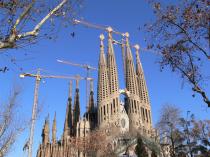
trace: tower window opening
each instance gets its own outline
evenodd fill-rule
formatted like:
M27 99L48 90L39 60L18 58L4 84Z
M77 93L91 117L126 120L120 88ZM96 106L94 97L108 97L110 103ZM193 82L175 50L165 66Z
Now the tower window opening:
M106 116L106 114L105 105L103 106L104 108L104 116Z
M115 114L115 99L113 99L113 104L114 112Z
M143 121L145 121L145 117L144 108L142 108L143 114Z
M112 103L111 104L111 116L113 114Z
M137 113L136 100L134 100L135 113Z
M118 100L118 98L116 98L117 111L118 112L119 105Z
M148 119L147 109L145 109L146 114L146 118L147 124L149 122Z
M103 120L103 114L102 116L103 113L103 109L102 111L103 108L101 106L101 123Z
M101 122L100 113L101 115L100 108L99 111L99 116L98 114L99 120L99 124Z
M109 110L108 105L107 103L107 116L109 114Z

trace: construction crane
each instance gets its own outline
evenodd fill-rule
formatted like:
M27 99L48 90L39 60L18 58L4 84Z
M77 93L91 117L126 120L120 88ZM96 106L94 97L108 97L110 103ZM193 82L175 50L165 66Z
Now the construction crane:
M74 66L80 67L86 69L87 72L86 77L89 78L90 76L90 71L92 70L96 70L98 69L87 64L83 64L73 63L69 61L65 61L63 60L57 59L57 62L69 65ZM86 110L88 107L88 100L89 86L89 81L93 81L94 80L90 80L86 79Z
M51 75L41 75L40 73L40 69L38 69L36 74L26 73L19 74L20 78L31 77L35 78L35 82L34 97L33 105L32 110L32 114L30 130L30 134L27 148L28 148L28 157L32 157L32 149L33 145L34 131L36 118L38 102L38 93L41 79L44 78L48 78L65 79L76 80L76 81L78 85L79 80L92 80L92 78L88 78L82 77L78 75L74 76L67 76Z
M105 27L107 26L104 26L93 24L89 22L82 20L75 19L73 20L74 24L81 24L87 27L92 28L103 30L109 32L111 28L112 30L112 32L118 35L120 35L124 37L125 35L126 34L115 30L114 30L109 26Z
M85 26L89 28L92 28L102 30L108 32L109 32L111 29L112 33L122 36L124 38L125 38L127 33L123 33L115 30L113 29L111 28L113 27L108 26L104 26L96 24L91 23L83 20L74 19L73 21L75 25L76 25L80 24ZM147 48L143 48L141 47L139 48L143 51L151 52L157 55L161 55L161 53ZM113 39L113 42L116 44L122 45L124 40L123 38L122 42L118 41ZM133 46L135 49L135 45L130 44L132 48Z

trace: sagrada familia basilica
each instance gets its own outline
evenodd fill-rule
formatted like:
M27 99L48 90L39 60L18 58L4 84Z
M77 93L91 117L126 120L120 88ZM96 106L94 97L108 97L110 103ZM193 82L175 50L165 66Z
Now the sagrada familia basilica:
M54 118L52 128L52 136L51 141L49 136L50 132L49 120L46 118L42 132L42 142L39 147L37 153L37 157L77 157L100 156L100 149L89 155L84 150L80 150L79 144L77 143L77 139L87 139L90 134L97 131L105 134L109 140L110 151L113 150L118 151L118 157L129 150L124 149L122 140L132 143L132 136L140 135L149 142L153 141L155 144L155 131L152 126L151 107L147 88L143 70L139 55L139 46L135 45L134 47L136 51L135 56L135 62L134 59L129 42L129 34L125 32L125 40L123 44L121 44L124 57L123 61L124 77L126 88L124 89L120 89L119 84L118 66L117 65L113 46L114 40L112 37L112 29L108 28L108 40L107 53L105 53L104 39L104 35L100 35L100 51L98 63L97 99L97 103L95 103L93 87L91 87L89 98L89 103L87 111L81 119L80 110L80 99L78 86L76 87L74 101L72 101L72 93L70 90L69 94L65 118L63 133L61 139L57 141L56 134L56 115ZM95 144L99 145L105 141L102 140ZM150 146L147 152L151 152ZM106 145L104 145L102 149L105 149ZM97 141L93 139L92 143ZM133 141L135 142L135 137ZM88 141L86 145L88 145Z

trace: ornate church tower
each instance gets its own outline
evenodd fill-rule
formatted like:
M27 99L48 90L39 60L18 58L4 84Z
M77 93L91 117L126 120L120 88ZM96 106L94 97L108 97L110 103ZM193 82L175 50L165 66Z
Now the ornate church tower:
M97 92L98 116L98 124L100 128L104 126L106 123L109 117L107 113L110 111L108 109L109 101L106 100L108 100L110 95L109 83L107 71L107 66L104 51L104 45L103 41L104 39L104 35L100 35L100 54L98 68L98 83L97 88L98 88Z
M49 115L45 120L44 126L42 132L42 142L44 145L48 145L46 144L50 143L49 136Z
M56 112L55 112L53 121L52 132L52 144L56 144L56 134L57 130L56 125Z
M135 69L133 59L132 54L129 43L129 34L127 33L125 34L126 38L126 50L125 67L126 89L130 92L129 96L126 100L125 105L128 115L129 119L129 125L130 131L134 131L139 130L140 124L141 124L140 117L140 106L139 91Z
M120 98L119 88L118 73L115 57L115 55L113 45L112 31L113 31L111 27L108 27L108 47L107 60L107 64L108 76L109 82L110 98L110 102L108 106L107 107L107 113L109 117L110 120L112 120L116 121L119 112Z
M75 92L74 102L73 117L73 134L72 132L73 136L76 136L76 132L77 122L79 121L80 117L80 107L79 92L79 80L76 80L76 92L75 90L76 94Z
M138 85L139 93L141 108L140 107L141 114L141 118L143 126L143 132L149 134L151 130L152 126L151 115L151 107L150 105L148 92L145 79L143 70L139 55L139 45L135 45L136 53L136 72Z
M85 116L90 122L90 129L93 130L97 125L97 113L94 103L94 95L93 86L93 82L91 79L90 84L90 90L89 101L88 108L87 112Z
M66 114L65 118L64 127L63 137L65 140L68 136L72 135L72 122L73 124L72 119L72 81L70 81L69 90L68 103L67 101Z

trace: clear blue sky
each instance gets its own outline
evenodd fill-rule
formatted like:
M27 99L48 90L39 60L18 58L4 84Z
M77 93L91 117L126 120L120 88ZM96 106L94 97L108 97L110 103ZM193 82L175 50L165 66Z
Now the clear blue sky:
M17 85L21 86L22 91L18 101L21 106L20 115L26 118L30 118L31 111L33 100L33 96L35 80L31 78L19 79L18 75L22 72L17 69L22 66L24 72L30 72L39 67L46 70L45 74L64 75L72 75L79 74L85 76L85 70L78 68L60 64L56 62L56 59L63 59L78 63L87 63L93 66L97 67L99 54L99 36L102 31L94 29L89 29L82 26L72 26L67 29L60 30L56 41L41 40L38 44L27 47L23 49L15 50L8 52L10 56L15 56L18 61L16 65L12 65L9 61L10 57L3 55L0 56L0 66L10 64L10 71L5 74L0 74L0 101L1 103L6 101L10 91L12 90L13 85ZM166 69L163 73L159 71L159 66L156 62L158 57L155 53L141 51L140 55L147 83L151 102L153 123L156 124L161 106L166 103L174 104L181 108L185 117L187 110L189 110L201 119L209 119L209 115L210 111L202 101L199 96L192 98L192 92L187 84L181 89L181 79L175 74ZM146 33L138 30L138 27L149 21L153 18L152 10L148 4L143 0L113 0L105 0L103 1L93 0L84 3L84 7L80 15L86 20L96 24L109 25L122 32L130 32L130 39L132 43L138 43L142 48L146 47L144 40ZM59 140L63 129L68 91L68 80L56 79L44 79L45 83L40 83L39 102L43 107L42 112L36 124L34 143L34 157L41 139L41 133L44 119L50 112L50 122L52 125L52 120L55 110L57 114L57 136ZM27 155L22 150L24 143L28 137L29 133L29 129L25 129L27 130L22 134L8 156L11 157L22 157ZM124 87L122 71L122 63L121 50L115 45L115 51L117 58L117 62L119 69L121 88ZM85 102L85 82L80 82L80 95L82 112L84 112ZM97 73L95 72L91 74L97 81ZM73 39L69 33L75 32L75 36ZM121 39L117 36L113 37L117 39ZM28 56L23 55L28 52ZM210 93L210 89L206 92ZM96 81L95 88L96 90Z

